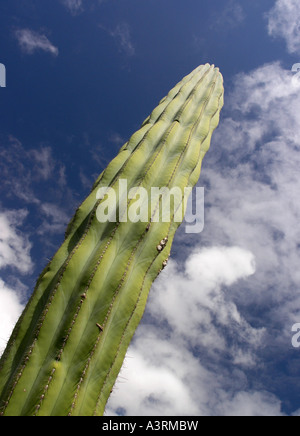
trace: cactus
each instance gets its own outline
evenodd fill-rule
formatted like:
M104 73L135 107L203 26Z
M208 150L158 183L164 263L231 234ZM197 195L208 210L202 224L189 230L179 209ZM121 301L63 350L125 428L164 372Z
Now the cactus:
M209 147L212 133L219 123L219 114L223 104L223 81L218 69L207 64L199 67L174 87L124 146L96 181L90 194L77 210L67 229L64 242L40 276L33 293L14 330L0 361L0 414L6 416L81 416L102 415L123 361L128 346L143 314L151 284L166 265L174 235L180 224L174 217L176 212L174 200L170 220L153 219L159 212L162 196L158 196L154 207L148 208L148 214L142 219L129 222L127 215L130 207L138 209L138 196L124 197L121 181L126 181L128 188L144 188L149 193L152 187L193 187L199 179L202 159ZM120 200L115 210L110 203L112 189ZM100 223L99 216L110 209L109 220ZM185 211L186 203L182 196L180 205Z

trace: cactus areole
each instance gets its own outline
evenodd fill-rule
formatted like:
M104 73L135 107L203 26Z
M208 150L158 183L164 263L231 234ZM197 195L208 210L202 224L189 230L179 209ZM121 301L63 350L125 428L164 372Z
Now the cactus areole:
M212 133L218 124L220 111L223 105L223 79L218 69L207 64L199 67L177 84L159 104L98 178L90 194L77 210L67 229L64 242L40 276L30 300L17 323L0 361L0 416L101 416L123 362L129 344L143 314L151 285L162 269L166 267L174 235L181 222L174 221L175 209L168 220L154 219L162 199L159 195L156 207L149 207L147 219L137 220L122 219L122 213L116 213L117 218L101 222L97 217L99 206L109 198L105 193L99 196L99 188L113 189L116 196L122 197L119 180L127 180L128 187L143 188L148 192L154 187L180 188L193 187L199 179L202 160L209 147ZM127 206L134 205L138 198L126 198ZM183 209L187 206L182 198Z

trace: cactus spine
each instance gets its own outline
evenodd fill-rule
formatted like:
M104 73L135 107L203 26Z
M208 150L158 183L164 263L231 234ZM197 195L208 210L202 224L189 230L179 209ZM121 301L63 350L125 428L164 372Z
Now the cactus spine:
M128 187L143 188L148 192L154 187L193 187L199 179L202 159L209 147L212 133L218 124L220 111L223 105L223 81L218 69L207 64L197 68L173 88L125 145L96 181L91 193L77 210L67 229L65 241L40 276L33 293L14 330L0 361L0 414L6 416L102 415L108 398L120 369L128 346L143 314L151 284L166 264L175 232L180 224L174 220L175 209L168 222L153 219L162 197L158 197L156 207L149 210L146 219L130 223L126 218L128 207L137 204L137 197L124 200L120 180L126 181ZM108 202L108 188L112 188L127 208L117 207L116 219L100 223L98 217L99 208ZM100 188L105 190L99 196Z

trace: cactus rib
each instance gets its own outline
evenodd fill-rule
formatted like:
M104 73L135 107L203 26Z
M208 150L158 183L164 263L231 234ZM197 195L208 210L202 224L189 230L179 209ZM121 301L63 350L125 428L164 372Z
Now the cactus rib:
M162 208L162 194L152 205L147 198L149 206L145 221L128 222L127 215L136 203L136 196L126 198L121 182L125 180L128 188L143 189L150 194L152 188L193 187L199 178L202 160L209 147L212 133L219 121L219 114L223 104L223 79L217 68L207 64L199 67L177 84L152 112L139 129L121 149L119 153L97 179L90 194L77 210L66 231L65 241L44 270L0 360L0 415L84 415L100 415L104 413L105 406L123 361L127 348L143 314L151 284L167 263L166 251L170 252L175 233L180 223L175 220L176 210L185 207L183 194L176 209L175 204L168 223L155 219ZM104 204L111 188L120 201L116 211L118 219L100 223L97 213ZM104 195L98 196L99 189L103 189Z

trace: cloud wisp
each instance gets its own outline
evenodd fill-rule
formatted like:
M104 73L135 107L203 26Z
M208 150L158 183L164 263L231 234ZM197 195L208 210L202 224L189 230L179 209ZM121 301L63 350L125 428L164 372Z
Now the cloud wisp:
M125 53L128 57L134 56L135 52L135 48L133 43L132 41L130 28L128 24L126 23L120 23L122 24L118 24L114 30L110 32L111 35L117 42L121 51Z
M83 10L83 5L82 0L61 0L63 5L70 11L72 15L76 15L77 14Z
M131 57L135 55L136 49L132 39L130 26L127 22L122 22L117 25L114 29L107 28L100 23L98 27L106 32L115 40L120 52L127 56L127 57Z
M218 13L214 12L212 19L211 28L221 30L234 28L240 25L244 21L245 17L245 13L243 8L240 3L235 0L229 0L225 5L223 9Z
M62 4L66 7L73 16L76 16L81 13L85 11L88 7L92 10L106 1L107 0L87 0L89 1L83 0L60 0Z
M41 204L40 194L37 192L42 183L49 184L54 178L60 189L64 188L66 183L64 173L64 166L60 165L54 158L51 146L46 145L42 145L38 148L26 149L18 139L10 135L8 138L2 138L0 145L0 159L1 181L0 191L4 195L10 197L14 196L22 200L28 204Z
M145 319L137 333L133 343L130 347L125 362L106 410L107 415L119 414L134 415L180 416L185 415L228 415L233 411L275 415L280 413L280 402L272 396L259 391L247 390L247 380L243 370L255 366L256 362L255 352L262 342L266 330L253 328L243 317L227 295L226 288L236 283L240 283L242 289L244 280L255 273L254 257L249 251L234 247L213 247L195 251L186 261L184 270L180 272L177 264L173 261L154 286L151 293ZM225 364L227 358L235 368L231 378ZM243 410L239 409L238 396L244 399ZM231 344L230 337L235 337Z
M15 31L15 36L23 53L31 55L38 51L43 51L51 54L54 56L58 56L59 51L57 47L53 45L45 35L34 31L29 29L19 29Z

